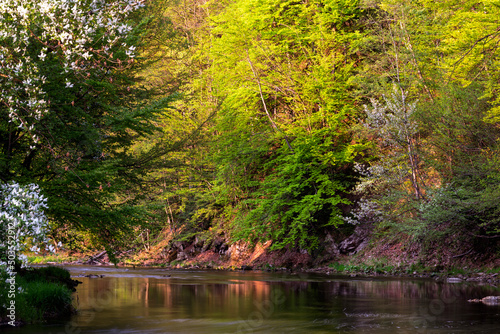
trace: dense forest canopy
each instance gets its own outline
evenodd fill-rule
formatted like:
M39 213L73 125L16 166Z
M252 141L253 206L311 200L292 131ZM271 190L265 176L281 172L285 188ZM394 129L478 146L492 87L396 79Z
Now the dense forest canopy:
M461 249L465 243L479 253L498 245L500 208L499 130L500 110L500 1L355 0L220 0L76 1L46 0L42 1L12 1L0 4L0 177L2 184L37 184L47 203L45 212L50 223L49 235L70 249L81 250L104 246L110 254L127 249L147 249L160 244L167 234L174 240L223 237L230 242L242 240L252 243L271 241L273 249L293 248L315 252L322 249L326 234L361 223L425 246L442 240L447 247ZM1 195L4 213L12 205L5 190ZM4 236L9 218L4 214L1 219Z

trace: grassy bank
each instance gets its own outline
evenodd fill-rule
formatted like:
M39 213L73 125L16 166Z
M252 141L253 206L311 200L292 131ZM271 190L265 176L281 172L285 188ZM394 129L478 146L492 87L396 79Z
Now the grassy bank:
M28 262L31 264L61 264L68 263L76 261L81 258L78 256L70 255L65 252L61 251L57 253L52 253L45 255L38 254L32 253L27 253Z
M6 326L19 325L29 323L34 323L43 321L47 319L68 316L74 312L72 304L72 290L75 285L75 281L71 280L69 272L62 268L50 266L49 267L20 269L14 277L14 281L8 280L13 276L9 276L4 270L0 270L1 279L0 300L0 311L1 325Z

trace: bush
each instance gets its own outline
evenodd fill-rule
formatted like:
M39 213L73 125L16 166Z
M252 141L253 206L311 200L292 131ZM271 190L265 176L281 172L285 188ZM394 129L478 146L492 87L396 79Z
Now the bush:
M28 269L23 275L26 280L30 282L37 280L42 280L48 282L65 282L71 279L69 271L63 268L59 267L51 266L46 266L48 267L32 268Z

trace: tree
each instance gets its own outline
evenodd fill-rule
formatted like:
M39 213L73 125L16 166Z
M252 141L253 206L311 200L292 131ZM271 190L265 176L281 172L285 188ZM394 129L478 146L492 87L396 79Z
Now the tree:
M487 0L485 1L454 1L441 4L429 1L423 1L423 5L439 15L442 28L437 35L440 41L439 48L444 57L441 67L446 71L446 83L455 82L465 87L475 83L480 82L484 84L484 94L478 97L488 100L492 105L485 118L489 122L498 123L500 111L499 78L500 50L498 46L500 38L500 28L498 24L498 18L500 14L500 5L495 1Z
M417 123L412 116L416 110L416 106L417 102L410 102L406 92L402 88L395 85L391 98L385 98L384 105L379 104L376 100L372 100L372 108L365 106L366 120L365 124L368 129L375 132L375 136L379 138L383 146L387 146L382 150L387 153L380 157L381 163L378 168L373 169L379 171L385 178L392 179L388 174L398 175L399 183L402 184L406 178L410 178L415 198L418 200L422 198L422 193L420 183L419 160L419 155L417 149L417 138L418 128Z
M353 141L351 127L356 118L356 108L349 81L357 61L356 46L361 36L358 20L363 15L357 1L264 1L252 0L232 2L209 18L212 28L209 35L205 37L202 52L208 59L203 78L211 90L211 98L217 100L216 130L211 153L216 171L214 194L231 224L228 234L234 239L273 240L275 249L287 246L315 249L324 231L342 223L343 207L349 202L345 194L354 182L353 161L366 145Z
M498 127L495 123L496 76L498 63L498 5L493 2L453 1L442 3L427 1L401 1L383 0L370 8L374 20L366 21L370 31L362 51L366 59L361 78L368 78L361 84L364 96L374 98L373 108L365 108L367 116L365 123L372 131L368 136L378 143L369 169L360 168L365 177L359 186L363 199L356 215L375 219L383 227L391 226L390 232L403 230L420 243L446 242L448 246L471 247L481 251L494 244L498 231L498 205L492 200L498 192L497 184L498 170L494 162L498 153ZM387 99L388 84L396 85L398 93Z
M166 97L150 104L151 95L137 82L134 71L140 64L136 53L146 21L134 14L143 6L142 1L124 0L109 1L105 0L67 1L58 0L26 1L15 0L0 3L0 143L0 177L4 182L14 180L21 184L38 183L47 197L47 213L53 222L60 226L68 225L74 228L91 232L92 237L109 247L113 241L130 223L138 221L138 211L133 207L135 198L131 193L120 198L115 195L130 192L132 183L140 184L140 163L147 160L148 151L139 157L129 150L135 138L154 132L155 128L151 121L169 105L171 99Z

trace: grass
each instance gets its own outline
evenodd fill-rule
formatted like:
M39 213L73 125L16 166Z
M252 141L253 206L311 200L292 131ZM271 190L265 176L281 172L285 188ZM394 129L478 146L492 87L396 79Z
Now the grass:
M27 254L29 264L46 264L50 262L61 264L64 263L72 262L78 260L78 258L73 256L71 256L64 254L50 254L44 255L32 253L31 254Z
M451 267L445 272L449 275L454 275L452 276L461 275L466 275L471 273L472 271L467 268L463 268Z
M430 267L420 263L415 263L408 265L397 265L391 264L386 259L382 258L365 263L349 262L345 263L333 262L328 265L329 269L334 272L348 274L353 273L371 275L377 274L388 275L410 275L441 276L473 276L478 273L491 274L500 274L500 267L492 268L484 268L452 267L447 268L440 266L436 267L434 266Z
M33 323L42 321L47 318L60 317L69 315L73 312L72 301L72 294L70 284L71 280L69 272L63 268L55 267L43 267L41 268L32 268L20 271L15 277L15 291L11 292L6 281L7 275L5 271L0 268L0 310L0 318L6 319L7 311L7 307L12 299L8 294L15 294L16 316L16 321L20 321L24 323Z
M29 282L33 281L42 280L48 282L65 282L71 279L70 273L65 269L60 267L50 266L42 267L34 269L29 269L23 272L23 277Z
M266 263L261 266L261 270L270 271L275 272L277 268L271 264L267 263Z
M72 302L71 291L63 285L51 282L35 281L33 282L29 282L26 286L26 292L23 296L30 305L35 308L44 316L50 316L69 315L71 312L71 306Z
M336 262L335 263L331 263L327 266L337 272L345 272L349 271L349 267L350 265L343 264Z
M367 263L330 263L328 267L333 271L339 273L355 273L370 274L393 275L406 275L415 273L420 274L426 273L427 274L431 273L435 270L425 267L420 264L413 264L405 266L400 265L390 264L386 259L382 258L382 259L373 260Z
M336 272L341 273L354 273L377 274L395 274L400 273L402 269L393 265L389 265L382 260L371 263L352 264L350 263L339 263L337 262L329 264L329 268Z
M500 267L496 267L498 268L489 268L483 271L486 273L489 274L500 274Z

